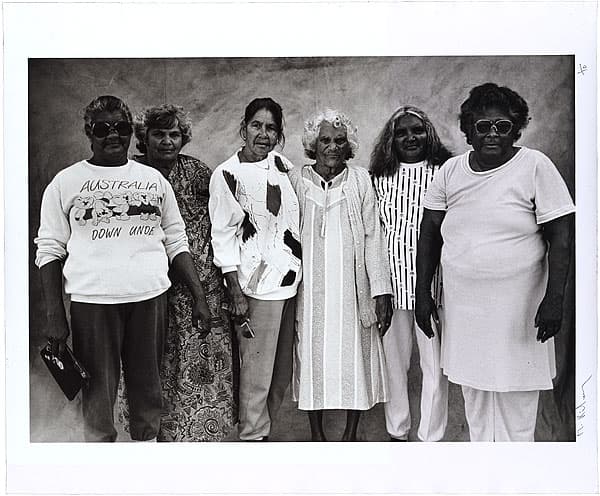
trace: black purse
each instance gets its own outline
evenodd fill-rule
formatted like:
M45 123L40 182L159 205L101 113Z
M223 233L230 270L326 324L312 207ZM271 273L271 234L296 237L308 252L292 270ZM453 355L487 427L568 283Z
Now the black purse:
M66 344L65 349L62 359L52 353L52 341L49 341L40 351L41 357L55 380L69 401L73 400L81 388L89 382L90 376L81 363L77 360L72 351Z

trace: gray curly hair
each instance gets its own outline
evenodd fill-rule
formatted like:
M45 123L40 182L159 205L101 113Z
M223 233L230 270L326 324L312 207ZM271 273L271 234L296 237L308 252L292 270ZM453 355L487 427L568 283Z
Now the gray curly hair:
M184 111L183 107L170 104L164 104L159 106L150 107L137 114L134 119L134 130L137 141L136 146L140 152L146 153L147 149L145 141L148 130L153 129L169 129L178 126L182 134L182 147L191 141L192 135L192 123L188 113Z
M359 142L357 133L357 129L346 115L339 111L331 109L326 109L325 111L317 113L315 116L305 122L303 137L302 142L306 156L311 159L316 159L316 145L322 123L326 122L332 125L334 128L345 127L347 135L347 139L350 145L350 151L349 155L346 159L354 158L356 152L359 148Z

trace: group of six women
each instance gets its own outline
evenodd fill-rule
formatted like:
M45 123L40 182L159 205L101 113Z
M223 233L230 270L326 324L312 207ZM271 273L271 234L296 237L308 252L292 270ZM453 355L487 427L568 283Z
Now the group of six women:
M527 102L511 89L487 83L472 89L460 112L460 126L473 150L453 158L424 111L408 105L394 111L376 140L369 168L349 164L359 147L358 130L346 114L328 109L305 122L302 144L311 165L294 165L274 148L285 145L282 107L270 98L256 98L246 108L240 127L243 146L213 171L198 160L179 153L191 137L191 122L180 107L165 105L144 110L132 122L141 154L134 159L161 172L171 185L183 220L193 264L204 289L200 298L189 291L191 278L169 273L174 284L168 291L168 328L159 368L163 402L157 438L162 441L221 440L239 416L239 440L266 441L290 380L297 407L308 412L312 441L324 441L323 410L339 409L348 411L343 441L356 441L360 413L384 401L386 428L392 441L407 441L411 425L407 380L414 335L419 351L422 380L418 439L437 442L444 437L448 413L448 380L462 386L471 441L534 441L539 390L551 389L555 373L553 339L561 325L563 299L571 249L573 201L555 165L541 152L515 145L529 119ZM131 418L126 369L119 401L123 418ZM233 373L239 355L239 399L234 402ZM134 132L109 121L106 135ZM107 200L108 216L122 213L113 200ZM61 343L67 335L49 330L49 337ZM129 121L126 111L117 120Z

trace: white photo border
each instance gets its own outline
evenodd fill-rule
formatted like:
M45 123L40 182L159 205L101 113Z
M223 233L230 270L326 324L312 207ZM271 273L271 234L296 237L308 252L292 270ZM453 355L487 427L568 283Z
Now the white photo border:
M597 492L597 255L596 16L597 2L372 2L294 2L136 3L4 3L4 124L6 393L7 490L11 492L42 493L300 493L535 492L548 493ZM311 56L500 55L575 55L576 129L576 274L577 441L572 443L490 444L450 443L433 444L364 443L342 444L282 443L160 444L120 443L116 446L29 442L28 254L31 243L22 213L27 211L28 188L27 81L28 58L265 56L270 57ZM142 35L145 27L166 19L176 23L178 46ZM418 40L418 45L399 43L396 30L400 24L407 40ZM587 66L585 74L576 74L579 64ZM505 31L493 26L511 26Z

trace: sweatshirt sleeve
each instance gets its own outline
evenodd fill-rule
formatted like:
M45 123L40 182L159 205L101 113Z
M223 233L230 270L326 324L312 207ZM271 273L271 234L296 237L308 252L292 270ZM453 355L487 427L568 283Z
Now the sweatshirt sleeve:
M170 263L180 253L185 252L189 252L188 240L185 229L185 225L180 213L175 196L174 192L169 182L165 178L160 178L164 189L164 196L162 206L162 211L161 226L165 235L164 244L167 255Z
M244 211L236 199L235 194L238 186L238 182L234 174L220 166L211 176L209 188L209 213L211 221L211 240L213 248L215 265L221 269L223 273L236 271L241 262L240 257L240 247L237 232L245 216Z
M66 247L68 241L71 235L71 230L69 222L69 211L65 212L60 192L60 181L56 176L47 187L44 192L41 203L40 224L38 235L34 241L37 246L35 264L40 267L55 260L64 260L67 254Z

